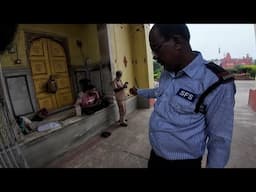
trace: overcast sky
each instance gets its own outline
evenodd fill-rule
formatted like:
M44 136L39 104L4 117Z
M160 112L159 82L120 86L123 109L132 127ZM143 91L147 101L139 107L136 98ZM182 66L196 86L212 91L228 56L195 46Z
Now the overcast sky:
M204 57L207 59L221 58L225 53L229 52L231 55L231 57L240 58L244 56L248 53L252 57L256 59L256 44L255 37L254 28L253 24L188 24L190 31L191 35L191 39L190 44L191 42L192 49L201 51Z
M240 58L244 56L248 53L252 57L256 60L256 42L255 37L254 28L253 24L188 24L191 36L191 40L190 42L193 50L197 50L200 51L205 59L218 59L223 58L223 55L229 52L232 58Z

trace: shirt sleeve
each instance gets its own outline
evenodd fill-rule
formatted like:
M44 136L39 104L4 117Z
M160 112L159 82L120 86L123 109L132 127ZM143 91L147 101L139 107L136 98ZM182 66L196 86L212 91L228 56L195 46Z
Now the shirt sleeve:
M138 89L137 92L138 95L148 98L156 98L157 96L158 88L155 88L151 89Z
M209 104L209 107L207 107L206 122L207 127L206 130L208 140L207 145L208 154L207 157L207 163L206 168L224 168L229 160L230 152L234 121L234 115L235 95L236 91L234 82L231 83L223 84L219 86L216 90L216 94L213 98Z

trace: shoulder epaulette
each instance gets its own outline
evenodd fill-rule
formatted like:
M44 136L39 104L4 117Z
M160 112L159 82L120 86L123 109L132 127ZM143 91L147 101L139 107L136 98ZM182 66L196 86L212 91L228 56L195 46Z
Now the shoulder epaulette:
M212 71L218 78L218 80L206 89L200 96L196 105L195 111L196 113L200 112L204 114L206 113L205 105L203 103L206 96L215 89L221 84L226 83L233 81L234 81L234 77L233 74L230 73L221 67L216 64L212 62L211 62L207 64L206 63L206 67Z

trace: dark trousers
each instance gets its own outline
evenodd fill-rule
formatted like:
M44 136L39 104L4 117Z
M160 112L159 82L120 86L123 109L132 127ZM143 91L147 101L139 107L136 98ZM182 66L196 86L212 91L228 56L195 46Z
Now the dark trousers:
M153 169L166 169L183 168L193 168L200 169L201 167L201 165L202 157L201 157L197 159L193 159L177 160L167 160L155 154L155 153L152 149L151 151L150 158L148 162L148 168Z

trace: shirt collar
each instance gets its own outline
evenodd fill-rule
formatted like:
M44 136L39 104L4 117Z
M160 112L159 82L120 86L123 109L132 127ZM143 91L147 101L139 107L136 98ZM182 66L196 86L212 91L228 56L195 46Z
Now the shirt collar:
M184 68L175 75L175 73L173 72L169 72L165 70L167 74L173 78L182 76L184 73L191 78L195 75L198 70L199 66L204 63L205 60L203 58L201 53L197 51L192 51L198 55L193 59L191 63L190 63Z
M197 54L197 55L192 62L188 64L184 69L183 67L182 71L186 73L186 75L187 75L192 78L193 78L196 73L197 71L198 73L198 69L204 62L204 60L201 53L196 51L193 52Z

